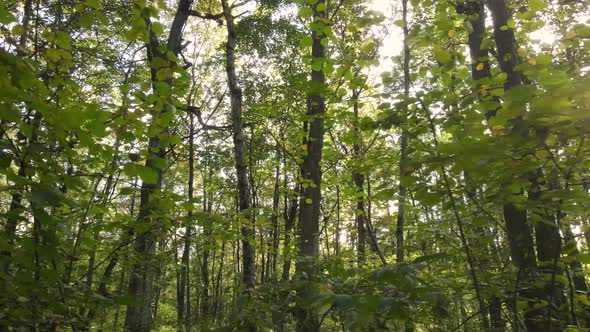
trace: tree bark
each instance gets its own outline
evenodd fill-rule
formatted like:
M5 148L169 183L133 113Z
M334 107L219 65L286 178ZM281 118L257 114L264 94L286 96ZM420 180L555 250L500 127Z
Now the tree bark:
M462 12L466 15L472 28L468 36L468 40L471 62L471 76L474 82L474 94L481 100L479 93L481 85L480 80L491 77L489 58L489 51L487 47L481 47L485 33L485 7L481 0L473 0L471 1L466 1L463 8L461 8ZM488 311L490 318L490 326L493 331L504 331L505 325L502 315L501 299L497 296L493 294L487 297L488 307ZM468 199L476 200L476 193L471 184L469 173L464 173ZM483 227L477 227L478 236L486 237L486 232ZM483 273L488 266L484 260L480 259L480 266ZM486 248L486 255L491 255L494 249ZM488 120L494 114L488 111L485 115ZM494 100L499 103L499 101L496 97ZM490 261L486 258L485 261Z
M319 228L321 200L321 185L322 173L321 166L324 135L324 120L326 109L324 93L325 85L325 77L322 66L318 71L312 68L307 101L307 116L310 122L305 154L301 168L302 172L302 194L300 200L298 231L299 235L298 242L299 259L296 266L297 274L302 286L298 290L299 299L296 305L296 330L310 332L319 331L320 323L317 312L305 304L313 296L311 287L305 286L315 279L316 267L315 261L319 254ZM314 27L311 32L312 42L312 59L323 61L325 57L325 47L321 40L326 37L322 27L326 24L327 17L326 10L319 11L317 6L326 6L326 0L319 0L313 9L313 15Z
M154 262L156 249L156 240L160 222L157 196L162 186L163 172L160 161L166 159L165 148L161 142L161 136L167 134L167 128L158 128L157 119L161 118L163 114L170 111L166 104L161 110L154 114L155 135L149 138L148 154L145 166L156 174L156 181L152 183L143 182L141 188L140 205L137 220L139 224L144 224L148 230L137 236L134 246L135 261L132 267L129 279L129 295L133 297L136 302L127 306L125 322L125 330L131 332L147 332L151 330L152 322L152 304L154 285L154 279L156 275L156 262ZM166 46L166 50L175 55L180 54L182 31L188 17L193 0L180 0L177 10L172 23ZM176 66L175 62L170 60L160 49L160 44L155 35L151 30L151 23L148 16L144 18L149 29L150 38L147 47L148 60L151 66L151 77L154 91L158 91L157 85L160 81L156 74L158 66L152 65L157 58L166 62L170 68ZM163 83L171 85L172 81L169 77Z
M191 304L190 297L191 293L190 288L190 252L192 236L192 225L193 215L192 206L187 213L187 219L185 223L184 245L180 265L180 278L178 288L177 307L178 313L178 325L184 324L185 331L190 331L191 327ZM189 112L189 149L188 164L189 168L188 181L188 201L192 204L194 193L194 137L195 133L194 128L194 114Z
M238 189L239 221L244 220L241 226L242 244L242 262L243 267L242 280L247 303L255 290L256 275L255 264L255 249L251 242L255 239L254 216L251 210L252 205L251 196L251 190L244 148L244 136L242 112L242 91L237 79L235 63L236 32L234 24L234 17L232 13L232 9L226 0L222 0L223 14L225 19L227 30L226 53L226 71L230 96L231 110L235 165ZM249 331L253 331L257 330L256 326L250 322L243 322L247 325L244 328Z
M352 94L353 104L353 126L354 136L353 151L354 161L352 178L356 189L356 195L355 220L357 231L356 248L357 246L357 263L360 268L366 264L366 238L367 238L365 221L366 217L365 204L364 175L359 171L363 168L362 163L361 141L360 132L358 127L359 117L359 105L358 100L360 92L356 90Z
M559 300L544 306L543 301L548 300L545 293L548 289L543 290L531 283L539 280L532 234L528 221L526 210L513 204L510 198L504 204L503 209L512 260L519 270L520 278L525 284L519 288L519 295L527 299L529 308L525 312L525 325L529 331L560 331L561 327L554 323L552 318L547 316L551 313L559 322L557 311L550 308L553 304L558 304ZM497 49L497 56L501 69L507 75L503 90L508 91L522 84L522 74L515 68L519 63L514 32L512 28L506 28L511 17L505 0L489 0L488 4L491 14L494 27L494 37ZM541 245L539 253L541 260L545 260L550 253L544 252L543 247L553 247L547 250L555 252L555 246L560 246L554 242L559 238L558 229L550 230L541 227L536 231L537 243ZM529 136L522 117L517 117L511 120L512 127L510 137L515 143L525 140ZM540 197L536 193L537 189L533 189L529 195L530 206L536 206ZM516 179L520 179L522 175L515 174ZM553 294L555 290L550 290L549 294ZM523 196L522 192L515 196ZM532 176L534 181L537 174ZM554 254L555 259L559 259ZM553 299L552 295L548 298Z
M340 241L341 227L340 194L340 187L337 183L336 188L336 224L334 238L334 248L335 254L337 257L340 253Z
M400 142L399 180L398 195L398 210L396 226L396 262L400 263L404 262L404 240L405 222L406 188L403 183L403 179L407 173L406 166L408 161L407 155L408 135L405 123L401 133ZM410 86L410 51L408 37L409 39L408 4L408 0L402 0L402 7L403 33L403 52L404 96L409 98ZM404 120L407 116L407 108L404 108Z
M280 197L280 171L281 159L280 150L277 143L277 162L275 168L275 179L273 195L271 228L272 226L272 247L270 257L270 262L269 267L271 280L276 282L277 278L277 266L278 260L279 238L279 222L278 224Z
M299 198L300 197L301 187L298 183L293 190L293 195L290 200L289 206L285 205L285 224L284 241L283 248L284 246L283 255L284 259L283 263L281 279L283 281L289 280L289 278L291 267L291 234L295 225L295 220L297 215ZM286 198L288 197L288 194L285 194Z

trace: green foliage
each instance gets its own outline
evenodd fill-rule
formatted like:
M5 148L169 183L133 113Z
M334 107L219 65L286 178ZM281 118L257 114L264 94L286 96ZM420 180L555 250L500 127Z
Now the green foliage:
M583 2L519 1L509 4L510 17L500 31L514 34L517 56L515 69L523 84L507 87L508 73L487 18L479 50L488 50L487 55L471 60L469 38L474 30L473 1L409 1L409 22L399 19L402 13L377 12L365 1L336 2L267 0L233 8L236 26L236 63L242 101L247 170L251 188L254 236L243 236L244 214L239 214L225 65L226 26L219 1L195 2L182 35L181 52L177 55L165 47L177 4L160 1L29 1L0 3L0 294L0 329L123 331L126 307L140 304L140 299L129 296L131 270L141 264L153 284L152 307L157 309L153 330L182 331L187 323L195 330L240 330L254 325L263 330L295 330L301 303L319 316L322 331L400 330L411 325L418 331L482 330L479 296L489 308L497 298L505 328L520 329L528 308L559 312L564 331L588 321L587 267L590 263L588 214L590 98L589 94L590 32ZM301 228L297 204L321 203L317 253L311 281L294 276ZM508 203L524 212L533 243L535 280L524 280L513 253L515 242L504 219ZM256 290L248 297L242 285L244 239L256 247ZM322 182L318 185L301 175L301 163L309 153L321 153ZM321 122L325 131L323 151L307 151L309 127ZM387 38L408 28L409 83L404 80L404 49ZM323 97L327 108L322 122L305 112L311 97ZM185 289L191 301L189 319L179 319L182 276L189 275ZM396 263L397 219L404 217L404 260ZM560 297L531 301L527 290L547 294L552 286ZM298 197L301 190L320 187L322 198ZM311 53L315 39L326 49L323 57ZM541 259L544 249L555 247L557 253L550 261ZM405 160L401 158L402 132L408 136ZM148 242L153 244L143 257L136 253ZM399 211L402 194L405 198L404 215ZM557 237L542 238L549 228ZM323 84L309 74L326 78Z

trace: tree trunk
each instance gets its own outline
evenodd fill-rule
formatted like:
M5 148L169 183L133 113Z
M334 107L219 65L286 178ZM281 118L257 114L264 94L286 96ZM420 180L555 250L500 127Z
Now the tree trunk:
M401 131L400 143L399 179L398 198L398 210L396 226L396 263L404 263L404 233L405 222L406 188L403 183L403 179L406 175L408 135L405 123ZM403 43L403 62L404 84L404 96L409 98L410 86L410 70L409 66L410 62L409 34L408 9L408 0L402 0L402 7L403 33L404 38ZM407 115L407 108L403 109L404 114L403 118L406 119Z
M285 220L284 245L283 255L284 259L283 263L281 280L288 281L291 268L291 234L293 229L295 225L295 219L297 215L298 205L301 190L300 184L297 184L293 191L293 196L291 197L289 207L285 206ZM288 195L289 194L285 194L287 199Z
M277 278L277 265L279 241L279 230L278 219L279 215L280 193L280 170L281 160L280 149L277 143L276 152L277 150L277 163L275 167L275 179L273 195L271 228L272 226L272 245L270 257L270 262L269 267L271 280L276 282Z
M320 324L317 312L305 304L313 295L313 290L305 285L314 280L316 271L315 261L319 253L319 228L321 200L321 182L322 174L321 167L324 132L324 119L326 111L324 92L325 88L325 77L322 66L318 71L312 68L307 101L307 116L311 119L305 153L302 165L302 192L300 203L298 231L299 235L298 242L299 257L296 267L297 273L302 285L298 290L299 299L296 305L297 331L302 331L310 332L319 331ZM319 0L313 9L313 21L315 26L312 30L312 58L321 60L325 59L325 47L321 40L326 37L322 27L327 24L327 10L318 10L318 6L326 6L326 0Z
M166 160L165 147L161 143L160 136L167 134L167 128L158 128L159 125L157 121L165 113L170 111L166 103L163 109L153 115L154 119L153 124L156 134L149 139L147 160L145 166L157 175L153 183L142 182L139 212L137 222L146 226L147 231L137 235L134 246L134 260L129 279L129 295L135 299L136 303L128 304L125 321L125 330L131 332L147 332L151 330L152 322L152 304L156 266L155 258L157 233L160 227L157 194L161 190L163 171L160 166L162 160ZM182 31L189 15L192 0L180 0L176 13L174 17L165 49L176 56L180 53ZM172 68L177 65L161 52L159 42L156 36L151 30L151 23L149 18L145 18L149 31L150 38L147 47L148 60L151 66L151 77L154 91L158 91L157 83L159 83L156 73L158 66L152 65L156 59L163 60ZM171 85L171 79L167 78L164 83Z
M529 331L548 331L561 330L561 328L552 323L551 317L546 317L552 310L547 307L541 304L545 299L544 291L531 283L538 281L536 259L532 234L527 217L527 211L514 205L509 198L504 204L503 209L512 260L518 268L522 280L525 284L519 288L519 295L527 299L529 308L525 312L525 325ZM505 0L489 0L488 4L494 26L494 38L496 43L499 64L506 77L503 90L508 91L522 84L522 74L514 68L519 64L515 38L513 29L506 29L510 14ZM513 144L524 140L529 136L521 116L511 119L512 127L510 139L514 140ZM532 206L536 206L538 197L534 190L528 195ZM546 236L548 243L541 243L541 246L555 246L555 236ZM540 229L541 233L536 236L543 236L548 234L545 229ZM516 179L520 179L522 175L515 174ZM546 256L542 248L539 254ZM523 196L522 192L515 196Z
M359 120L359 105L358 100L360 92L356 89L352 94L354 115L353 122L354 139L353 148L354 161L352 178L356 189L356 197L355 220L357 231L356 248L357 246L357 262L359 267L365 266L366 261L366 227L365 222L366 216L365 205L364 176L360 171L363 167L362 163L361 140L358 124Z
M334 238L334 246L335 254L337 257L340 253L340 245L341 223L341 218L340 197L340 187L337 183L336 188L336 222Z
M184 324L185 331L190 331L191 327L190 274L190 252L192 236L192 226L191 224L193 219L192 204L194 193L194 137L195 133L194 128L194 115L191 111L189 114L189 149L188 164L189 168L188 181L188 200L191 206L187 214L187 219L185 223L184 245L180 265L180 278L178 288L177 306L178 314L178 325Z
M561 314L562 312L561 307L564 302L563 289L563 284L555 278L564 274L560 261L562 243L556 218L556 213L550 205L552 201L546 201L543 197L542 192L544 183L542 170L538 169L537 174L531 179L532 187L529 191L528 198L531 204L531 216L534 221L535 238L539 268L538 269L543 275L544 283L542 293L543 298L548 303L544 313L547 319L546 326L547 331L561 330L564 320Z
M255 249L251 242L255 239L255 235L253 215L251 209L252 205L251 198L251 189L249 180L244 148L244 135L242 113L242 90L240 86L236 75L235 60L236 33L232 9L226 0L222 0L223 13L226 23L227 31L226 54L226 71L230 96L231 110L235 165L238 189L238 195L239 217L240 223L244 220L241 226L242 244L242 262L243 267L242 280L247 303L255 289L256 276L255 265ZM251 331L257 330L252 322L245 322L245 329Z
M481 85L479 80L491 77L490 66L488 57L490 51L485 47L481 48L485 32L485 7L481 0L475 0L466 2L462 11L469 19L472 29L468 36L468 42L471 60L471 77L475 83L474 88L474 92L480 100L479 91ZM488 309L492 331L504 331L505 325L502 315L502 303L500 298L493 294L487 297ZM464 173L468 199L472 200L476 200L476 193L472 186L468 172ZM487 236L484 227L478 227L476 231L478 234L478 238ZM480 259L480 265L482 272L486 272L488 258L484 260ZM491 255L494 248L485 248L486 255ZM493 114L488 111L485 115L488 120ZM499 103L498 98L493 99Z

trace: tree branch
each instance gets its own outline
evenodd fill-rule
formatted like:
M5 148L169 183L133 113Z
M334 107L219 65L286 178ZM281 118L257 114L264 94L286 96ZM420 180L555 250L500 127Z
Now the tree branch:
M190 16L195 16L203 19L207 19L216 21L220 26L223 24L223 13L214 14L210 13L202 13L194 10L190 10L189 13Z
M231 125L221 126L217 126L209 125L203 122L202 115L200 107L192 106L187 106L186 109L187 111L192 113L195 114L199 123L204 129L219 130L227 130L232 128L232 126Z

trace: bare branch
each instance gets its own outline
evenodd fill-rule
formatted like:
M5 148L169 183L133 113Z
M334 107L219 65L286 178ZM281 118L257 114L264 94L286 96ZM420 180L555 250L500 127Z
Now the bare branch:
M190 10L189 13L190 16L195 16L200 18L212 20L216 21L219 25L223 25L223 13L214 14L210 13L202 13L194 10Z
M202 115L200 107L192 106L187 106L186 110L191 113L195 114L199 123L204 129L219 130L227 130L232 128L232 126L231 125L221 126L217 126L209 125L203 122Z

